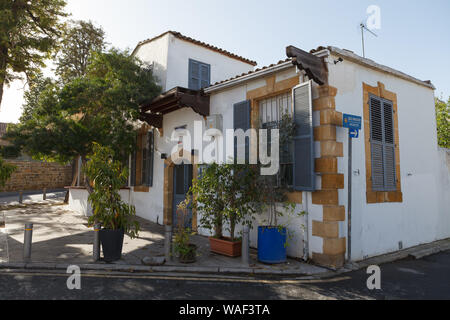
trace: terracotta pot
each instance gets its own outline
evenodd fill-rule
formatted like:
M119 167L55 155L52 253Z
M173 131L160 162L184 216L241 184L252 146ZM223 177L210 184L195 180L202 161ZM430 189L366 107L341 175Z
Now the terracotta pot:
M237 257L241 256L242 242L243 241L236 241L234 242L230 241L230 238L225 238L225 237L220 239L212 237L209 238L210 244L210 248L211 252L217 253L223 255L231 257Z

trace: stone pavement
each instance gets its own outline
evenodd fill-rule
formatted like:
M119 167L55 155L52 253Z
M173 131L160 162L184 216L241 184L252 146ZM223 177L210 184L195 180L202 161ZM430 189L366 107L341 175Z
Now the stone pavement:
M164 227L139 218L141 229L139 238L131 239L125 235L122 259L111 265L100 261L94 265L92 257L93 229L87 226L87 218L77 213L67 210L67 207L56 200L50 200L35 204L28 204L11 206L0 208L0 223L3 217L6 227L0 230L0 263L19 266L23 266L23 253L24 223L34 223L32 251L32 262L29 267L40 266L44 267L73 264L82 265L90 269L100 269L110 268L116 270L127 269L141 266L140 270L166 272L210 272L291 275L315 275L327 273L329 270L291 259L287 263L278 265L267 265L256 262L256 250L251 250L251 266L242 266L240 258L231 258L211 253L209 249L209 241L207 237L199 236L193 236L192 242L196 244L198 248L197 262L188 265L179 263L174 259L159 267L143 267L141 262L144 257L164 257Z

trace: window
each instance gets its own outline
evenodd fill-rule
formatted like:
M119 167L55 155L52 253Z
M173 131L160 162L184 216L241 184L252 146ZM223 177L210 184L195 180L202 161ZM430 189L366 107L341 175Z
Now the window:
M188 85L189 89L196 90L210 86L210 69L211 71L210 65L195 60L189 59L189 78Z
M270 146L271 139L270 130L279 128L280 121L282 120L283 115L288 115L292 116L292 100L291 93L289 92L272 98L261 100L259 103L259 109L261 128L268 130L268 152L272 151ZM293 143L282 145L280 145L280 170L277 177L276 176L277 181L276 185L293 186Z
M133 153L131 157L131 186L137 186L135 185L151 187L153 184L154 141L153 131L149 131L145 134L139 134L138 139L138 150Z
M371 149L372 177L372 189L375 191L396 191L396 182L395 155L393 103L390 101L371 95L370 96L370 127Z

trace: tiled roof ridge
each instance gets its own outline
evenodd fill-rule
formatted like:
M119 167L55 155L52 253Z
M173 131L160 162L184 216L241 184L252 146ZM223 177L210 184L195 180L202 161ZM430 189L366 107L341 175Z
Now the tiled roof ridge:
M251 65L256 66L258 62L243 57L235 54L223 49L201 41L192 38L184 35L179 32L169 30L155 37L144 40L139 42L136 48L142 45L153 41L159 38L164 36L169 33L182 40L190 42L194 44L202 46L209 49L241 61Z
M255 69L248 72L237 75L231 78L216 82L216 83L210 85L210 87L213 86L217 85L233 80L252 74L271 68L284 63L292 61L291 60L291 58L286 58L288 59L278 61L277 63L271 64L270 65Z

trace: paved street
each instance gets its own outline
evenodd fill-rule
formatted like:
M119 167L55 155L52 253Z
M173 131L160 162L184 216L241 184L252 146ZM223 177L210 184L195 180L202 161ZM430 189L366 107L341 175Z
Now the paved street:
M23 247L24 233L23 228L26 223L33 223L32 262L41 263L49 263L86 264L93 263L92 254L94 234L93 228L88 226L88 222L85 216L68 209L68 206L56 201L50 200L45 203L31 204L9 208L5 210L0 210L0 220L5 220L5 226L0 231L0 263L18 263L23 262ZM143 257L164 257L164 227L138 217L141 230L138 238L132 239L125 235L122 258L113 264L130 265L141 265ZM196 235L190 239L197 247L197 261L188 267L217 267L238 268L242 267L241 258L232 258L215 254L210 251L209 241L207 237ZM298 274L315 274L327 272L327 269L290 259L284 264L269 266L257 262L257 250L251 250L250 254L252 268L264 271L294 272ZM164 265L187 266L174 259L172 261L167 261Z
M244 280L235 279L231 280L196 278L186 279L179 275L171 279L166 276L112 275L99 276L87 275L82 276L81 283L81 290L68 290L66 286L67 275L50 273L40 274L22 274L17 271L13 273L6 273L0 270L0 300L7 299L220 299L261 299L265 300L282 299L450 299L450 250L418 260L403 260L381 266L381 283L382 289L378 291L371 291L367 289L366 282L368 275L362 270L341 275L331 279L315 280L288 281L283 283L277 280L266 280L262 282L248 278Z
M19 192L0 192L0 205L18 203L19 199ZM25 191L23 194L23 203L34 202L38 202L43 199L43 195L42 191ZM47 199L54 199L63 200L65 196L66 191L59 189L57 190L47 190Z

